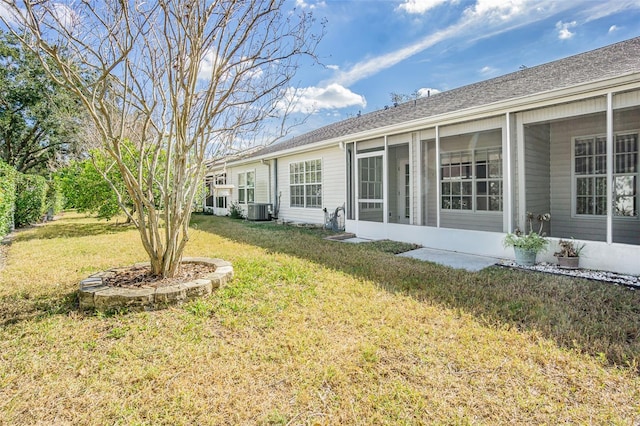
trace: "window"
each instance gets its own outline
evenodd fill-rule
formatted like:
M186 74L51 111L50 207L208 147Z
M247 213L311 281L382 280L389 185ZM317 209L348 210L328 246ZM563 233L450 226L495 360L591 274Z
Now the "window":
M221 208L223 209L227 208L227 197L225 196L218 196L216 197L215 198L215 205L217 208Z
M238 174L238 202L242 204L250 203L254 203L255 185L255 171L251 171L247 172Z
M227 183L226 180L226 173L219 173L221 174L216 174L214 180L215 178L215 185L224 185Z
M290 207L297 207L318 208L322 207L322 164L321 160L311 160L302 162L290 163L290 174L289 178L290 190Z
M448 210L489 211L502 211L502 148L491 148L489 149L468 150L441 154L441 208Z
M573 163L575 183L575 215L607 215L607 192L606 175L607 171L606 136L593 136L591 137L582 137L574 139L574 159ZM637 203L638 173L638 134L615 135L614 152L613 189L614 193L613 206L613 215L621 217L638 217Z
M614 210L613 214L617 216L628 217L638 217L638 198L637 194L638 186L638 134L616 135L614 162Z

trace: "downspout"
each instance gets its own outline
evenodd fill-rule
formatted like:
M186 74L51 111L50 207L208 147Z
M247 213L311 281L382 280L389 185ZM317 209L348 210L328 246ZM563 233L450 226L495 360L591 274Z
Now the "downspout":
M273 169L274 173L273 180L274 189L273 198L274 201L273 206L273 217L279 217L280 200L278 193L278 159L274 157L273 162Z

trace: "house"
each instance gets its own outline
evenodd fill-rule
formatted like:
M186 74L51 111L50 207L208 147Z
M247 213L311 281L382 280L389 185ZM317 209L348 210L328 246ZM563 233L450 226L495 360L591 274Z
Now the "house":
M640 111L640 37L609 46L377 111L348 119L219 163L208 172L211 179L224 175L226 200L220 206L236 201L246 210L251 203L270 203L280 219L299 222L324 223L325 211L346 206L346 230L366 238L385 238L416 243L429 247L512 259L513 253L502 246L504 234L517 228L527 229L527 212L552 214L545 230L555 244L561 238L571 238L587 242L580 265L590 268L640 274L639 155ZM540 260L552 261L553 246Z

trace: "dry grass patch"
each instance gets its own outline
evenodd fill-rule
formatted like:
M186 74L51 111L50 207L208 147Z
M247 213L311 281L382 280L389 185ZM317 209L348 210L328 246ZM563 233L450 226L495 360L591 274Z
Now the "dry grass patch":
M613 367L603 360L565 347L546 331L527 325L526 318L508 321L461 306L458 297L427 291L435 283L475 276L395 257L372 248L322 241L317 232L250 224L200 216L187 255L220 257L233 262L236 276L230 285L211 296L178 308L146 313L82 314L76 310L73 296L79 280L94 271L145 260L135 230L110 230L109 225L76 216L19 234L10 249L5 270L0 273L0 311L4 325L0 330L0 420L9 424L534 424L630 424L639 420L640 381L632 368ZM489 291L491 281L505 278L502 272L494 271L460 285L478 285ZM52 226L59 225L69 235L56 238ZM72 232L63 226L70 224L85 226L84 231ZM506 276L516 282L526 274L508 272ZM17 314L22 306L29 314Z

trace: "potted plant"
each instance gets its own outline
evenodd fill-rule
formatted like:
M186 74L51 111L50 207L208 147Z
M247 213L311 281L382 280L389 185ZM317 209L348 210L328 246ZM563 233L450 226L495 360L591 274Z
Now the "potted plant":
M544 223L550 221L551 217L549 213L542 214L537 216L537 220L540 224L539 228L536 232L533 228L533 223L534 217L533 213L527 212L527 217L529 225L529 233L524 233L518 228L512 233L508 233L503 241L504 247L513 247L514 249L516 264L527 266L535 265L537 254L545 250L548 245L548 241L543 232Z
M579 256L585 245L584 243L580 244L576 243L573 239L569 240L565 240L561 239L558 244L559 250L553 254L558 259L558 264L561 268L570 269L577 269L579 266Z

